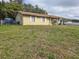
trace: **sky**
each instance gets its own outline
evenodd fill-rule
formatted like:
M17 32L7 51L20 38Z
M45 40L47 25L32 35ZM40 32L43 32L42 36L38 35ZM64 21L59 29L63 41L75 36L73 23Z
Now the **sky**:
M47 10L48 14L54 15L61 16L68 18L72 18L79 19L79 0L25 0L24 3L31 3L33 5L38 5L39 7L44 9ZM9 0L5 0L7 1Z
M26 3L30 3L34 5L37 5L35 4L39 5L39 7L43 8L48 11L49 14L53 15L62 16L68 18L72 18L79 19L79 0L25 0Z

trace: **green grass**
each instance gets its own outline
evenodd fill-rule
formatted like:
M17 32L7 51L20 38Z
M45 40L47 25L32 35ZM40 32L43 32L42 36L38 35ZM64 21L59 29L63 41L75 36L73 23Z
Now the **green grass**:
M6 25L8 26L2 25L4 26L0 26L0 59L79 59L79 26L54 26L56 25L52 26L26 26L10 25L12 26Z

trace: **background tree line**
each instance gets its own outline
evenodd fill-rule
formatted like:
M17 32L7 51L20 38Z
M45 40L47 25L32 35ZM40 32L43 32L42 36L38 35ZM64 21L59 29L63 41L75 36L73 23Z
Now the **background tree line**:
M43 14L47 14L47 11L43 9L38 7L38 5L33 6L32 4L25 4L13 2L6 2L2 1L1 3L0 1L0 18L3 19L7 17L9 17L15 19L17 12L18 11L23 11L30 12Z
M32 4L24 4L24 11L29 12L37 13L44 14L48 14L46 10L43 9L38 7L38 5L33 6Z

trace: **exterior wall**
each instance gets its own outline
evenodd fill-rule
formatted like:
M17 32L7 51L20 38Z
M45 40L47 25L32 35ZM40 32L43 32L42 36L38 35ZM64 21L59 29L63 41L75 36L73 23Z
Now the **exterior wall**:
M35 17L35 22L31 22L31 18L30 20L31 16L23 16L23 25L52 25L51 21L50 23L50 18L45 18L45 22L42 22L42 17Z
M16 17L16 22L20 22L18 23L23 24L23 20L22 22L23 18L22 20L22 15L20 14L19 13Z

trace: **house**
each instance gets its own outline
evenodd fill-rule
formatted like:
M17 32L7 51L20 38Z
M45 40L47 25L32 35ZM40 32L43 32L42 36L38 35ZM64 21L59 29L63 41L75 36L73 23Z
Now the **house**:
M56 21L61 17L48 15L42 14L40 14L28 12L19 11L17 14L16 18L16 22L19 24L24 25L54 25L52 24L56 23Z

